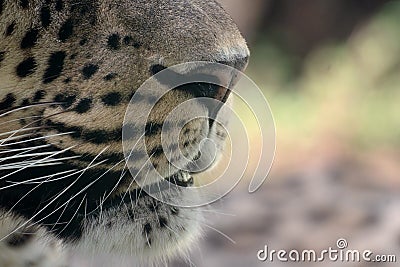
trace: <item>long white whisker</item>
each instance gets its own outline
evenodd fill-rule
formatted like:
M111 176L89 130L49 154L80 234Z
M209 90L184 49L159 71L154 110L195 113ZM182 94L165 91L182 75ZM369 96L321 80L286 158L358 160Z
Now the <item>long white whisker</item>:
M43 119L45 119L43 118L36 120L31 122L23 127L19 129L15 132L9 136L9 138L13 137L13 136L34 124L41 121ZM45 118L49 118L65 113L67 111L63 111L61 112L55 113L46 117Z
M47 136L41 136L36 138L28 139L30 140L25 140L18 142L12 143L8 143L6 144L7 146L21 144L30 142L40 140L49 138L54 137L62 136L70 134L74 132L67 132L65 133L60 133ZM0 145L1 146L3 145L5 141L3 141Z
M46 145L34 146L19 148L14 148L10 149L6 148L0 148L0 154L12 153L21 151L25 151L27 152L42 148L46 148L52 146L49 144Z
M67 160L75 159L80 157L82 156L71 156L69 157L60 158L52 159L47 159L46 161L40 160L28 160L17 163L4 164L0 166L0 170L10 170L20 168L30 168L37 167L52 166L60 164ZM54 153L50 155L50 158L53 154L54 156ZM40 161L40 163L36 162ZM2 178L0 178L0 179L4 179Z
M126 173L123 168L120 176L118 180L115 184L115 185L105 197L101 200L99 205L102 206L106 200L110 197L116 188L117 188L123 177ZM104 175L115 167L117 166L125 160L122 160L120 161L114 165L103 174Z
M212 230L213 230L218 233L224 237L232 243L236 245L236 242L226 234L219 230L203 222L202 223L203 225Z
M39 149L44 148L50 147L51 145L49 144L44 145L37 146L22 148L14 149L10 149L0 150L0 154L4 154L18 152L22 151L24 153ZM21 153L16 154L18 155Z
M43 181L44 182L39 183L39 184L29 191L16 202L11 209L14 209L18 204L20 202L28 195L39 187L49 179L57 175L62 174L60 173L55 173L57 174L50 175L48 179ZM17 185L12 185L10 186L1 188L0 190L11 187L15 186ZM70 175L73 175L79 173L79 172L80 171L76 172Z
M7 132L0 133L0 136L8 135L9 134L13 134L17 132L23 132L30 131L34 130L43 129L43 127L33 127L29 128L26 128L22 130L15 130ZM0 141L2 141L1 139Z
M12 156L6 157L4 157L0 159L0 162L9 160L21 158L34 157L38 157L43 156L50 155L54 154L54 151L45 152L41 152L28 154L23 154L30 151L26 151Z
M8 237L16 231L17 231L23 227L24 227L36 217L49 207L50 205L60 197L67 191L82 177L86 170L88 170L94 162L105 150L109 148L109 146L108 146L98 155L91 162L75 180L74 182L73 182L63 190L56 196L44 207L37 212L29 219L24 223L18 227L13 231L7 235L0 239L0 241L2 241ZM40 220L32 224L33 225L39 223L47 218L56 212L60 209L65 206L65 202L64 204L60 206L52 212ZM73 199L77 194L71 198L69 199Z
M34 119L42 117L43 116L29 116L25 117L21 117L17 119L14 119L10 120L0 123L0 125L2 125L14 122L19 121L23 119L25 120L30 119Z
M75 213L73 214L71 218L61 231L58 233L60 234L67 228L72 221L74 219L83 203L87 196L87 194L85 194L82 199L79 205L76 209ZM67 208L67 205L66 206Z
M5 145L3 144L10 141L17 140L22 138L27 137L34 135L34 133L27 133L29 134L15 135L9 135L13 137L9 137L2 139L0 139L0 146L1 146Z
M1 177L0 180L4 179L21 171L32 166L36 166L34 165L42 162L46 162L45 161L53 156L64 153L65 152L77 146L72 146L65 149L55 153L55 154L48 156L33 163L29 165L15 171Z
M0 113L0 118L15 112L27 109L34 107L37 107L51 105L59 105L63 103L52 102L48 102L46 103L39 103L26 106L20 107L14 109L1 114Z
M0 191L6 189L16 186L20 185L33 184L41 184L49 182L59 181L60 180L65 179L78 173L80 172L76 172L77 170L78 169L73 169L71 170L70 170L53 174L36 178L27 180L20 182L6 181L11 184L13 184L12 185L1 188L0 187ZM67 174L70 173L69 175L58 178L52 179L54 180L48 180L50 179L57 176Z

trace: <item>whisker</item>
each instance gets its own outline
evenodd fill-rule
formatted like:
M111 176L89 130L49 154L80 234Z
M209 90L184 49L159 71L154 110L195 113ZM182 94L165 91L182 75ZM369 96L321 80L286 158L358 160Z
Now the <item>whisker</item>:
M15 171L5 175L2 177L0 177L0 181L1 180L5 178L15 174L23 170L32 166L35 166L37 164L45 161L53 156L64 153L65 152L77 146L72 146L60 151L59 151L52 155L46 157L35 162L34 162L31 164Z
M67 209L68 207L68 205L70 201L71 200L67 201L67 205L64 206L64 208L61 213L57 219L58 220L54 223L48 224L50 226L51 224L52 228L50 230L51 232L56 230L53 229L58 225L62 225L67 223L68 222L62 223L60 223L60 221L63 215ZM44 225L43 223L40 225Z
M74 184L76 184L78 180L82 177L85 172L89 169L96 166L96 165L91 166L95 161L105 150L109 148L109 146L108 146L101 151L88 165L88 166L83 169L81 174L69 185L64 189L49 202L46 206L41 209L36 213L20 227L23 227L31 221L45 210L55 201L71 188ZM39 223L49 217L60 209L66 205L65 202L64 204L60 206L44 217L37 221L30 225L34 225ZM71 200L81 193L83 191L80 191L80 192L76 194L67 201ZM103 164L106 160L102 161L104 162L97 163L99 164ZM0 239L0 241L2 240L4 239Z
M72 176L76 174L77 169L73 169L71 170L65 171L49 175L36 178L22 181L23 182L19 182L7 181L8 183L12 184L12 185L1 188L0 187L0 191L4 189L8 189L8 188L20 185L35 184L41 184L49 182L59 181L60 180L65 179ZM51 178L61 175L68 174L68 173L72 173L66 176L50 180L48 179ZM40 181L43 180L45 181Z
M121 174L118 180L115 184L115 185L105 197L100 201L99 205L102 206L103 206L105 201L109 198L116 189L121 181L123 177L127 172L126 170L125 172L125 165L123 169L121 172ZM117 163L113 166L107 171L102 175L104 175L110 170L117 166L125 160L121 160L121 161Z
M234 214L225 213L215 210L208 210L202 209L202 212L206 212L213 213L220 215L228 216L232 217L236 217L238 215Z
M29 134L16 135L18 136L10 135L14 137L9 137L2 139L0 139L0 146L4 144L6 142L20 139L26 137L28 137L34 135L34 133L27 133Z
M79 210L87 196L87 194L85 194L82 199L79 205L76 209L75 213L73 214L71 218L68 222L60 232L58 232L59 235L68 227L77 214ZM67 208L67 205L66 206Z
M34 124L37 123L41 122L41 120L50 118L67 112L68 111L63 111L61 112L55 113L50 115L46 117L41 118L37 120L31 122L23 127L19 129L14 133L9 136L10 138L14 136L16 134L21 131L23 131L23 129L25 129ZM1 143L0 145L1 147Z
M0 118L15 112L31 108L33 107L37 107L51 105L60 105L63 103L55 102L41 102L43 103L32 104L30 105L17 107L10 110L6 112L0 114Z
M39 167L52 166L60 164L67 160L75 159L80 157L82 156L71 156L69 157L59 158L53 159L49 159L45 161L39 160L29 160L23 161L19 163L14 163L4 164L0 166L0 170L9 170L21 168L35 168ZM41 161L40 164L36 162ZM52 153L50 157L53 155ZM4 178L0 178L0 180L2 179Z
M104 196L103 200L100 199L100 203L98 207L89 213L89 215L97 210L97 208L101 208L103 205L107 197L111 196L112 192L115 190L122 178L122 176L121 175L119 180L107 196ZM125 160L121 160L121 161L115 164L111 167L107 169L104 173L97 178L96 179L93 183L97 182L97 181L103 177L114 168L118 166L118 165L124 161ZM87 187L87 188L92 185L93 184L89 184Z
M22 132L35 130L44 128L42 127L32 127L30 128L24 128L23 130L19 129L20 130L15 130L7 132L0 133L0 136L11 134L15 133L16 132Z
M23 154L28 152L30 151L24 151L26 152L19 153L16 155L1 158L0 161L1 162L14 159L18 159L30 157L37 157L49 155L54 154L54 152L53 151L47 152L42 152L27 154Z
M54 137L63 136L68 135L74 133L72 132L67 132L65 133L60 133L46 136L42 136L35 138L30 139L12 143L7 143L6 146L8 146L20 144L29 143L29 142L41 140ZM0 146L2 146L5 141L4 140L1 144L0 142Z
M42 185L42 184L46 182L46 180L44 181L29 191L23 196L12 206L10 210L14 209L18 204L19 203L27 196ZM51 176L50 174L48 179L49 179L59 174L61 174L62 173L57 173L52 175ZM12 185L10 186L1 188L0 190L11 187L15 186L16 185ZM79 172L80 171L76 172L70 175L73 175L79 173Z
M236 245L236 242L226 234L219 230L203 222L199 221L200 222L206 227L212 230L213 230L219 234L224 237L232 243Z
M31 147L22 148L14 149L0 149L0 154L3 154L17 152L22 151L29 152L37 149L46 148L52 146L49 144L45 144L47 145L43 145Z
M35 116L19 117L18 119L14 119L10 120L0 123L0 125L2 125L18 121L23 120L38 118L43 117L38 115L37 115Z

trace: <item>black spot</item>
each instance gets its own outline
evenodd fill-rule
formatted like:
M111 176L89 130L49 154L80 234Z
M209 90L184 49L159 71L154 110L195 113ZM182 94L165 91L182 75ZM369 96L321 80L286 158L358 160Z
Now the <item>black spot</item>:
M92 106L92 99L88 98L85 98L81 99L75 108L75 111L78 113L84 113L90 110Z
M39 90L37 91L36 91L34 96L33 98L33 102L37 102L41 100L45 97L46 93L47 92L43 90Z
M157 134L161 132L163 126L162 124L149 122L149 123L146 124L145 129L145 136L152 136Z
M141 43L135 42L131 45L133 45L133 47L137 49L141 47L143 45Z
M73 23L71 19L67 19L61 27L58 34L59 39L63 42L65 42L73 33Z
M32 29L28 31L23 38L20 45L21 49L24 49L31 48L36 44L38 37L38 33L40 32L36 29Z
M29 0L19 0L19 4L21 8L25 9L28 8L29 4Z
M2 62L3 61L5 56L5 52L3 51L1 52L0 53L0 62Z
M91 64L87 64L87 66L86 64L82 70L82 73L84 77L84 79L89 79L97 72L99 68L98 65Z
M166 228L164 227L168 226L168 222L166 218L164 217L159 217L159 226L162 228Z
M156 157L158 157L164 153L162 146L158 146L154 148L153 148L150 153L150 155L152 155Z
M119 104L121 102L122 98L121 94L117 92L112 92L102 97L102 101L105 105L110 106L115 106Z
M133 38L130 36L125 36L123 40L124 44L127 45L128 45L132 42Z
M40 13L42 25L45 29L46 28L50 25L51 21L51 14L50 10L48 6L43 6L41 10L41 15Z
M69 108L72 105L76 98L76 95L75 95L57 94L54 98L54 102L61 103L61 106L65 109Z
M167 68L166 67L162 65L158 64L151 66L150 71L152 75L154 75L163 70Z
M29 232L25 232L23 233L15 233L11 235L11 236L7 238L7 245L11 247L21 247L25 245L31 240L34 235L34 233Z
M136 41L134 41L134 39L130 36L125 36L123 40L124 44L126 45L130 45L137 49L141 47L142 45L142 44Z
M21 106L26 106L30 105L30 100L27 98L23 99L23 100L21 104Z
M63 81L65 84L69 84L72 80L71 78L67 78Z
M72 61L73 60L77 57L77 53L73 53L75 54L73 54L69 57Z
M116 79L117 74L115 73L111 73L107 74L104 78L105 81L110 81L114 79L115 77Z
M83 139L86 141L96 144L103 144L108 143L114 141L122 141L122 130L121 128L114 130L109 131L101 130L95 130L91 131L86 129L83 133L82 128L78 127L73 127L67 126L63 123L53 122L47 119L46 125L54 128L60 132L74 132L69 135L75 139ZM144 153L138 152L132 152L137 158L141 158L145 156ZM115 157L113 158L118 158L117 162L121 160L120 156Z
M152 229L151 225L150 223L146 223L143 228L143 232L145 235L149 235L151 233Z
M190 142L189 141L185 141L183 145L183 147L187 148L190 144Z
M47 84L53 81L58 78L61 74L63 70L65 57L66 57L66 53L63 51L59 51L51 54L49 59L48 62L48 66L43 77L43 84Z
M80 46L84 46L87 42L87 40L88 39L84 38L80 40L79 44Z
M110 136L109 136L107 131L101 130L96 130L92 131L85 133L85 139L95 144L101 144L108 140L110 140Z
M107 44L109 48L113 50L117 50L119 49L121 44L120 43L120 36L117 34L110 34L112 35L108 36Z
M61 0L57 0L55 8L57 12L58 10L58 12L62 11L63 7L63 1Z
M14 20L10 25L7 26L5 33L6 36L8 36L12 35L15 29L16 23Z
M6 95L0 103L0 110L4 110L12 107L13 105L16 101L16 97L11 93L10 93Z
M37 64L34 58L33 57L29 57L23 61L17 66L16 71L17 75L22 78L26 77L34 73L35 69L37 66Z

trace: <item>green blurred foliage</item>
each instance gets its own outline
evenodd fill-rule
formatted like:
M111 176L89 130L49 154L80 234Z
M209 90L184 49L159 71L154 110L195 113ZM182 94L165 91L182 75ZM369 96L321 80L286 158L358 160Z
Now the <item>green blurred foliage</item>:
M269 101L276 120L277 134L294 141L305 140L311 140L326 135L346 141L351 145L364 149L400 146L400 36L399 32L400 20L400 1L394 1L387 5L367 24L355 31L349 39L341 43L326 43L308 55L298 71L299 60L287 53L271 40L263 40L251 48L253 56L248 71L249 76L260 86Z

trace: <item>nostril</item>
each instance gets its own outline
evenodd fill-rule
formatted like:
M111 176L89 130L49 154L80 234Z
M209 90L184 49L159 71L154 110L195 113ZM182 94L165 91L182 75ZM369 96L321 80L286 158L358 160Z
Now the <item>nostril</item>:
M188 88L191 93L196 97L206 97L215 99L221 102L225 103L229 95L230 91L226 88L222 86L216 84L208 83L195 83L193 84L189 84Z
M178 90L190 93L193 97L197 98L201 97L212 98L216 99L220 101L224 101L225 96L226 98L227 89L218 85L211 83L198 82L196 83L191 83L180 86L176 88Z

